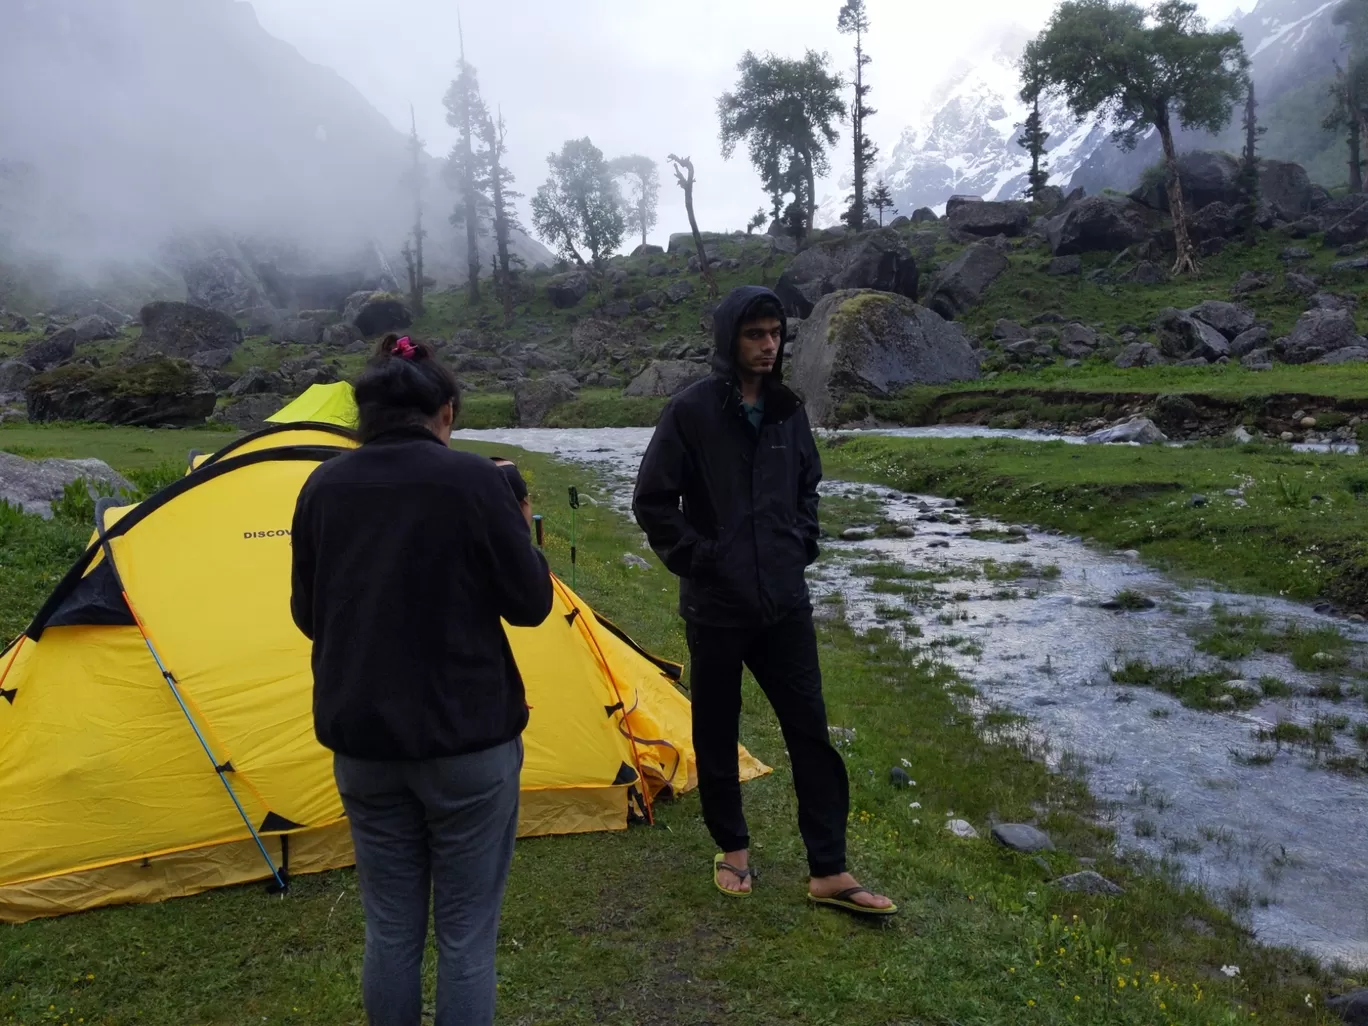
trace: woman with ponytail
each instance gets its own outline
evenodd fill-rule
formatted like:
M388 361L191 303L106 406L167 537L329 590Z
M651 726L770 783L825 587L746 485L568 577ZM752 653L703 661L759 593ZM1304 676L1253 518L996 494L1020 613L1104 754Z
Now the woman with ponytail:
M335 753L335 776L353 838L366 930L362 990L370 1026L418 1026L421 1012L421 971L430 903L438 939L436 1026L484 1026L494 1021L494 959L499 913L516 833L523 730L528 718L523 686L501 622L536 627L551 613L552 593L547 563L530 541L530 507L517 500L504 471L492 461L448 447L461 399L455 375L420 341L389 334L355 383L361 447L320 464L300 493L293 524L292 614L298 627L312 642L314 728L319 742Z

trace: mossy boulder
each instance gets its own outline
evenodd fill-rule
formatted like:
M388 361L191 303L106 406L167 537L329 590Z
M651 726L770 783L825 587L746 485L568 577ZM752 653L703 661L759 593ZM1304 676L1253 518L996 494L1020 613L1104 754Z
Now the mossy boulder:
M853 393L882 399L910 385L977 379L980 372L978 359L959 325L901 295L869 290L846 290L825 296L798 330L789 367L789 382L803 398L813 424L833 427L838 406Z
M233 349L243 341L243 334L234 320L222 312L178 302L157 301L146 305L140 311L142 334L136 353L144 357L156 354L173 357L188 357L207 350Z
M212 383L202 371L185 360L161 356L135 364L98 368L85 364L70 364L35 376L24 387L28 416L31 421L90 421L133 426L190 426L204 423L214 410L216 397Z

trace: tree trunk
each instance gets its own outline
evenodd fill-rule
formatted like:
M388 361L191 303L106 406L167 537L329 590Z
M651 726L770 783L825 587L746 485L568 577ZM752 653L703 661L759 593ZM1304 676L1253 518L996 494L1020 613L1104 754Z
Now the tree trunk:
M685 194L686 210L696 248L701 273L708 288L710 298L717 298L719 291L711 270L711 266L705 250L703 240L696 220L693 203L693 194L692 169L690 169L690 176L684 190Z
M1170 127L1166 118L1157 126L1161 135L1167 174L1167 191L1174 232L1176 256L1172 271L1174 275L1197 273L1199 269L1188 231L1187 214L1183 197L1176 152Z
M1348 128L1349 163L1349 191L1355 194L1363 192L1361 145L1363 130L1362 118L1356 111L1351 116Z
M858 232L864 227L865 209L864 199L865 183L863 128L863 100L862 81L863 59L861 35L857 29L856 40L856 96L852 119L852 129L854 149L854 204L851 231Z

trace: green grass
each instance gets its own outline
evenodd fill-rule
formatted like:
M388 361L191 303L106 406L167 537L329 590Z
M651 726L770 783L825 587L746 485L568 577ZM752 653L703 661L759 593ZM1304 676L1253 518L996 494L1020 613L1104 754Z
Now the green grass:
M963 497L981 512L1086 536L1113 548L1138 550L1149 561L1185 576L1217 581L1231 588L1298 599L1325 598L1347 611L1368 609L1368 472L1358 458L1287 452L1274 447L1099 447L1003 440L918 440L860 437L827 443L822 454L829 477L876 482L915 492ZM1247 506L1239 508L1222 491L1244 483ZM1206 506L1190 507L1187 497L1200 492L1210 498ZM1296 484L1296 493L1289 502L1289 482Z
M859 732L845 752L852 784L851 863L867 881L895 895L904 912L882 930L809 908L804 900L805 869L784 747L773 717L752 682L746 684L742 740L777 772L744 789L762 881L755 897L745 903L719 900L707 875L711 851L694 794L659 808L659 826L621 834L538 839L519 843L507 895L499 952L501 1023L780 1024L997 1023L1215 1026L1251 1018L1279 1025L1320 1021L1303 1003L1306 992L1318 1003L1332 980L1307 959L1261 948L1211 903L1148 872L1114 862L1111 839L1079 779L1050 774L1011 716L997 713L991 745L958 700L969 688L941 664L913 659L879 629L857 637L839 618L818 625L830 720ZM154 905L103 910L0 930L0 1023L332 1024L361 1022L358 983L363 926L352 871L299 878L283 900L250 885ZM604 505L585 505L579 519L579 583L583 594L657 653L682 660L686 653L671 580L662 569L628 570L619 556L638 547L639 534ZM589 472L531 454L520 458L547 526L548 556L559 573L568 570L566 486L597 489ZM951 812L984 828L988 819L1038 818L1060 847L1041 865L988 843L958 841L939 829ZM1128 888L1123 898L1106 899L1064 894L1049 888L1047 878L1076 868L1082 855ZM61 526L27 518L20 546L36 570L59 574L72 552L53 542ZM82 456L95 432L52 432L47 447ZM905 760L916 789L897 791L886 783L888 768ZM32 589L5 600L17 606L41 597ZM1219 976L1221 964L1241 965L1238 981ZM3 574L0 589L15 592L12 575Z
M1230 679L1227 674L1217 671L1191 673L1181 667L1152 663L1142 659L1132 659L1111 672L1113 682L1126 686L1151 688L1177 697L1185 706L1202 710L1243 709L1251 708L1260 702L1260 696L1226 688L1225 683Z
M1305 671L1320 671L1336 669L1347 665L1354 643L1338 629L1332 626L1309 629L1295 623L1287 623L1278 628L1270 626L1269 618L1263 614L1235 614L1219 607L1213 609L1210 623L1196 630L1199 650L1230 661L1245 658L1257 651L1285 654L1297 669Z

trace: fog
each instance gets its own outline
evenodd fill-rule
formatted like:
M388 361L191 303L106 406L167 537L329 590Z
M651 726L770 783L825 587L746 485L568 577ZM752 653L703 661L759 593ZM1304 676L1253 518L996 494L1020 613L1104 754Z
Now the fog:
M458 49L457 6L447 0L256 0L254 8L239 0L0 0L0 35L7 43L0 73L0 247L55 256L82 268L164 254L166 241L217 231L297 242L310 252L339 261L377 243L395 260L412 214L404 179L410 103L430 156L441 159L454 141L440 100L455 70ZM699 0L684 5L621 0L471 0L460 7L468 60L478 68L484 98L508 119L511 163L521 192L531 194L546 176L545 156L568 138L589 135L608 157L640 151L662 162L661 218L652 240L688 229L679 192L662 161L670 151L692 156L698 168L697 207L704 229L738 228L767 200L743 153L725 162L717 144L715 99L734 82L736 61L746 48L796 55L806 48L829 51L838 70L851 66L850 41L834 29L840 0ZM874 28L868 42L876 141L890 149L955 62L986 52L1011 25L1036 30L1053 7L1051 0L970 0L954 5L908 0L868 0ZM428 169L427 215L435 266L460 264L459 242L445 221L453 202L433 159ZM1214 19L1230 13L1228 0L1207 0L1203 12ZM832 162L837 176L844 167L844 139Z

